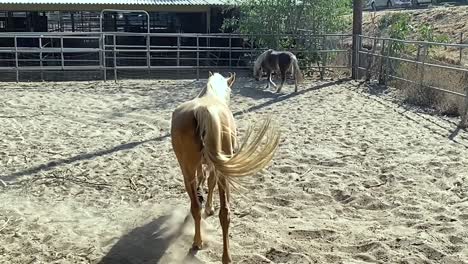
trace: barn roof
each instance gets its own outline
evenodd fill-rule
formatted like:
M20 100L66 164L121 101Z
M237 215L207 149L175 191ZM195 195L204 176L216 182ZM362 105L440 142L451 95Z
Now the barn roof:
M4 4L27 5L25 4L34 5L59 5L68 4L89 5L93 4L106 5L142 5L157 6L166 5L175 6L180 5L184 6L197 5L227 5L233 1L227 0L0 0L0 4Z

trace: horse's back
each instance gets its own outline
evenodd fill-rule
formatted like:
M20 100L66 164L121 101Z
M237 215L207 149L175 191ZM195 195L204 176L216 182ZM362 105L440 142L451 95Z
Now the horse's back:
M266 59L266 63L269 67L270 68L286 68L291 64L292 60L292 53L291 53L287 51L272 51L268 57Z
M173 112L171 124L171 135L173 147L176 152L176 156L198 155L201 154L203 147L203 141L204 129L207 129L203 125L206 121L206 119L210 119L209 124L215 120L219 121L221 132L220 137L223 142L233 142L229 145L235 145L231 137L236 131L235 121L233 115L228 106L213 97L208 96L206 97L197 98L181 104ZM224 137L229 134L229 138Z
M182 131L192 130L196 130L198 123L196 118L197 114L201 109L205 109L212 114L218 115L221 120L232 117L232 114L229 108L225 104L214 98L210 96L201 97L185 102L180 105L173 111L171 123L171 129L173 133L177 133L177 130Z

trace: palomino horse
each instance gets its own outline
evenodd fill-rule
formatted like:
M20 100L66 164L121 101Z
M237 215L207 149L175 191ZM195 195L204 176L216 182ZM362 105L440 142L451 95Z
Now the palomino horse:
M216 184L218 185L220 204L219 217L223 235L223 247L222 264L231 263L228 234L230 219L230 186L235 182L236 178L254 174L266 167L271 160L279 144L279 130L271 124L271 119L267 118L256 134L249 129L240 147L235 151L237 144L236 126L234 118L229 106L231 88L235 80L235 74L227 78L217 73L211 73L206 86L197 97L178 106L172 114L171 132L172 146L182 171L186 190L190 198L191 204L191 211L195 224L195 234L192 249L197 250L202 248L202 239L200 229L202 196L199 190L205 179L205 169L208 176L208 196L205 211L206 215L213 215L212 200L213 190Z
M303 82L303 77L301 71L299 67L297 58L293 53L286 51L275 51L272 49L268 49L268 50L259 55L257 59L255 60L253 70L253 74L257 82L261 76L263 71L267 72L268 80L267 88L270 88L271 83L276 89L276 84L271 80L273 72L281 74L281 83L276 92L279 93L286 79L286 74L288 71L292 71L294 77L295 83L295 91L296 93L298 88L297 86L298 82Z

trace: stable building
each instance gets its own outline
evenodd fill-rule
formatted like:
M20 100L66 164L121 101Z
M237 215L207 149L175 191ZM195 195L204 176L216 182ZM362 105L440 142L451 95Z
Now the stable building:
M225 16L231 13L223 13L224 9L229 6L228 0L0 0L0 32L127 32L176 33L215 33L219 32ZM125 10L124 12L118 10Z

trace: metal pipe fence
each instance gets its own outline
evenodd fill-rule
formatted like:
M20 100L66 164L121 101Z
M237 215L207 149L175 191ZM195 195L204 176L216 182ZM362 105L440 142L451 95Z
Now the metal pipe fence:
M85 33L77 32L30 32L0 33L0 73L4 72L14 73L14 80L21 81L22 73L39 73L40 79L45 81L44 74L58 72L65 73L76 72L78 76L90 71L93 79L101 79L105 81L112 79L116 81L123 76L133 78L164 78L164 71L186 76L186 72L193 73L198 80L203 72L219 70L234 71L251 71L254 61L259 54L265 50L257 46L263 37L276 38L276 40L286 40L291 44L286 49L296 54L303 70L317 69L323 79L326 69L335 69L352 70L359 76L365 75L367 80L374 79L385 85L392 85L392 82L398 81L421 89L430 90L463 99L462 116L463 126L468 126L468 56L463 52L468 51L468 44L463 44L462 34L459 44L413 41L371 37L360 35L355 39L358 49L351 51L352 34L314 34L308 31L297 34L236 34L152 33L98 32ZM448 63L441 62L441 58L436 56L439 51L454 58ZM351 58L354 53L358 62L353 69ZM318 61L309 61L314 56L319 57ZM0 74L0 81L6 75ZM282 47L271 47L277 49Z
M264 50L255 46L255 38L267 36L292 40L298 45L287 49L295 53L304 55L315 54L326 58L325 62L330 62L333 55L348 58L351 51L344 43L344 39L351 36L344 34L323 34L319 35L303 34L294 35L292 34L274 35L263 34L257 35L229 34L156 33L93 32L85 33L51 32L47 33L26 32L22 33L0 33L0 72L16 72L16 82L21 80L20 76L21 72L40 72L43 80L43 74L52 71L89 71L100 73L100 79L107 80L112 77L116 81L119 76L119 71L147 71L141 76L155 77L152 71L173 70L180 72L187 70L196 72L196 79L200 78L200 70L250 70L255 59ZM318 68L323 75L326 69L350 69L349 59L345 59L343 63L325 63L314 65L310 64L306 65L300 59L301 68L312 69ZM320 47L308 47L307 43L317 40L323 43Z
M372 37L359 35L356 52L358 62L353 70L361 77L365 76L366 81L378 80L379 84L391 86L394 81L400 90L405 90L409 99L420 100L437 106L442 104L446 107L456 108L461 117L460 127L468 127L468 60L463 52L468 51L468 44L463 44L463 39L460 40L460 44L400 40L396 39Z

